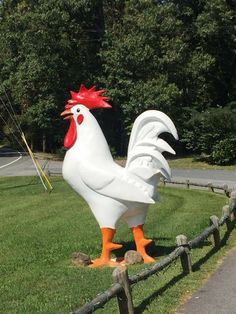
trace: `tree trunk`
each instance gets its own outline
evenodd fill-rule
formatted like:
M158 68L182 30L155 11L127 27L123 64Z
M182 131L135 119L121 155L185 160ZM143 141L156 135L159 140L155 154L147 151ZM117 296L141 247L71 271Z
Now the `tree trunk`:
M34 142L32 137L30 140L30 148L33 152L34 148Z
M47 135L43 134L42 145L43 153L47 152L46 151L46 136Z

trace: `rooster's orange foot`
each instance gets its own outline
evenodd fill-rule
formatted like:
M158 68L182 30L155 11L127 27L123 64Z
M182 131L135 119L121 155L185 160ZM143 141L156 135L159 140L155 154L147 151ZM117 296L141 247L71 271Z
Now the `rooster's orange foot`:
M120 249L124 246L122 244L118 244L110 242L111 243L107 243L106 248L107 249L110 251L118 249Z
M121 265L121 263L117 261L112 261L114 260L108 259L99 258L94 260L93 260L91 265L88 266L91 268L95 268L105 266L112 267L116 267Z
M106 242L103 246L103 250L100 258L93 260L91 265L88 267L94 268L104 266L112 267L116 267L120 265L120 262L111 260L110 257L110 253L113 249L114 250L122 248L123 245L114 243L112 242Z
M137 250L142 256L145 264L146 263L151 263L155 262L155 259L150 256L146 253L145 247L150 244L150 243L154 241L152 239L148 239L142 238L144 239L140 239L140 241L139 241Z
M146 253L146 246L150 244L150 243L154 241L151 239L146 239L144 236L143 229L143 225L139 225L131 228L132 230L136 246L137 252L139 252L142 257L143 257L144 263L152 263L156 261L150 256Z
M137 250L141 255L143 257L144 263L151 263L155 262L155 259L150 256L146 253L145 247L150 244L150 243L154 241L152 239L148 239L142 238L141 240L140 238L137 244L136 242Z
M151 243L152 242L154 241L151 239L147 239L143 238L139 240L139 245L143 247L145 247Z
M155 262L155 259L150 256L146 254L142 256L144 261L144 263L151 263Z

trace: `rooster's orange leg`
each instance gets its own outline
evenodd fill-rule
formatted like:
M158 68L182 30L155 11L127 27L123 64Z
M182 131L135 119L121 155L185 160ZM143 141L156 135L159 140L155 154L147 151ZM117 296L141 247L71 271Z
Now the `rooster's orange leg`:
M155 261L152 257L147 254L146 251L145 247L153 241L150 239L145 239L144 236L143 229L143 225L139 225L135 227L133 227L131 228L134 238L137 250L141 255L143 257L144 263L151 263Z
M120 264L119 263L111 261L110 258L110 253L111 251L117 249L119 249L123 246L120 244L116 244L112 242L112 240L114 236L116 230L111 228L101 228L102 238L102 252L101 257L93 261L92 265L89 267L97 267L105 265L113 267L114 267Z

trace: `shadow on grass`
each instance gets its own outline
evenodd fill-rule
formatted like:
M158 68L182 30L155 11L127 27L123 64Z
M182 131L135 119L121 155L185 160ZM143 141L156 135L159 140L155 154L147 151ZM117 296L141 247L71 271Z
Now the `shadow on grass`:
M160 296L167 290L177 283L179 281L187 275L183 273L181 273L173 278L166 284L164 286L153 293L147 298L143 300L140 304L140 305L135 308L135 312L136 314L140 314L143 313L147 306L149 306L152 301L153 301Z
M177 246L168 246L156 245L154 241L148 245L146 249L147 253L154 258L162 256L165 256L171 253L176 247ZM136 250L136 247L134 241L131 241L127 242L118 242L124 246L121 249L114 251L115 256L117 257L124 256L125 253L129 250ZM155 240L163 240L163 238L161 239L156 239L155 237ZM168 238L164 239L167 240L171 240Z
M171 280L162 287L156 291L151 294L150 296L145 299L135 308L135 312L136 314L140 314L144 312L146 308L150 305L150 303L160 296L166 291L181 280L186 276L188 276L184 273L180 273L180 274L171 279ZM213 247L203 258L199 259L196 263L192 265L192 269L195 273L195 271L199 271L201 266L205 263L218 251L225 246L233 229L235 228L236 220L234 220L231 224L231 228L225 232L224 236L221 240L220 245L219 247ZM166 251L168 255L173 249L173 247L161 247L156 246L157 250L159 247L159 253L162 251L164 256ZM208 246L212 243L209 241L205 241L199 245L198 248L202 248L204 246Z
M1 191L13 190L18 188L22 188L34 185L37 185L37 183L32 183L34 184L30 183L29 184L25 184L14 186L9 187L5 188L1 188Z
M35 186L39 184L40 182L41 181L37 178L33 177L33 179L32 179L27 183L15 185L5 187L1 187L1 191L12 190L20 188L22 188L30 186ZM4 184L4 182L1 183Z
M222 239L221 238L220 246L218 247L214 247L202 258L194 264L192 266L192 270L195 271L199 271L201 266L208 261L211 257L212 256L218 251L225 246L228 240L231 233L235 227L236 220L233 220L231 224L231 228L225 232L225 233Z

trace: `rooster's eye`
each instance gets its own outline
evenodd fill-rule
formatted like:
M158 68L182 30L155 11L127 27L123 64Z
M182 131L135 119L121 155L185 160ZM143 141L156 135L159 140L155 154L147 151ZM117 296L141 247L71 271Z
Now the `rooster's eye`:
M80 109L78 107L77 112L80 112Z

